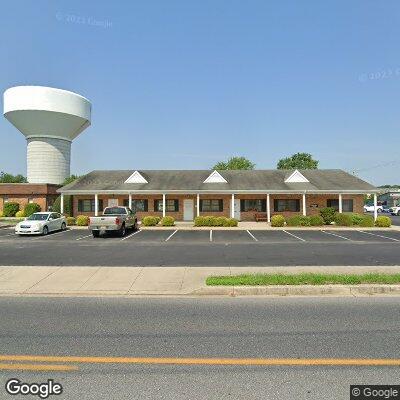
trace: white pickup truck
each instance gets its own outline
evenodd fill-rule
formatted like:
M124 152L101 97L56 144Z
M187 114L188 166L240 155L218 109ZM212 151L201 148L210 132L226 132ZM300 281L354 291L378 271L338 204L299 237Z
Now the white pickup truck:
M128 207L113 206L111 207L106 207L103 212L102 216L94 217L90 217L88 229L92 231L93 237L99 237L100 232L117 232L121 238L125 235L128 229L137 230L138 228L137 218L134 212Z

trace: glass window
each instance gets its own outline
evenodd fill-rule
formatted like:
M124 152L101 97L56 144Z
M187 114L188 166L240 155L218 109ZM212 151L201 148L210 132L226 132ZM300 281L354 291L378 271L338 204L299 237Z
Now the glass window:
M132 199L132 210L135 212L147 212L148 210L148 200L146 199ZM129 199L124 199L124 203L123 203L125 207L129 207Z
M205 200L200 200L200 211L203 212L222 212L223 210L223 200L221 199L203 199Z
M298 199L275 199L274 202L274 211L277 212L283 212L287 211L292 212L299 212L300 210L300 200Z
M179 200L175 199L167 199L166 202L166 212L178 212L179 210ZM155 211L162 212L163 210L163 201L161 200L155 200L154 203L154 209Z
M33 214L27 218L27 220L32 221L43 221L47 220L47 219L49 215L48 213L35 213Z
M104 215L114 215L127 214L126 209L123 207L109 207L104 210Z
M95 210L95 200L93 199L82 199L78 200L78 211L83 212L94 212ZM99 199L98 203L98 207L99 211L102 211L103 209L103 200L101 199Z
M264 199L251 199L247 200L242 199L241 202L241 212L251 211L260 212L265 212L266 210L266 200Z
M343 199L342 202L342 211L345 212L353 212L353 199ZM339 200L337 199L328 199L327 202L327 206L330 207L334 208L337 211L339 211Z

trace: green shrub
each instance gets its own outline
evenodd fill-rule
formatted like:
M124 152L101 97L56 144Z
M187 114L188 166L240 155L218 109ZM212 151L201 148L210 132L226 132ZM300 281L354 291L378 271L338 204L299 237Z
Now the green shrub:
M166 216L161 219L161 225L164 226L174 226L175 223L175 219L171 216Z
M225 226L223 225L227 223L226 222L227 218L225 217L219 216L221 217L216 217L213 221L213 226L220 226L218 227Z
M76 218L72 217L68 217L66 218L67 222L68 227L69 226L76 225Z
M362 223L364 216L364 215L356 213L352 213L354 214L351 214L352 222L353 225L360 225Z
M22 210L18 211L15 215L15 217L20 218L24 218L26 216L24 211Z
M378 216L375 222L375 226L380 227L390 227L392 222L390 217L386 216Z
M70 216L72 215L72 196L70 195L64 195L64 210L63 214ZM56 212L61 213L61 196L57 197L53 204L52 209L52 211Z
M292 216L286 219L286 224L289 226L310 226L311 224L311 222L310 217L306 216L298 215L294 215L296 216Z
M41 208L39 204L35 203L29 203L25 205L24 210L25 214L27 217L33 214L33 213L40 212L41 210Z
M196 218L195 216L194 222L194 226L205 226L205 218L202 216L197 216Z
M313 215L311 216L310 217L310 225L313 226L320 226L324 225L324 221L322 217L319 215Z
M238 225L238 220L237 220L234 218L225 218L225 220L223 224L224 227L237 227Z
M337 213L335 219L336 224L339 226L351 226L353 225L352 216L351 214L341 213Z
M161 217L157 216L153 216L154 220L155 218L156 224L156 225L160 223L161 219Z
M320 214L324 221L324 223L328 225L335 221L336 211L334 208L330 207L327 207L320 210Z
M147 216L142 219L142 224L145 226L156 226L160 220L159 217L153 216Z
M285 223L285 218L281 215L273 215L271 219L271 226L274 227L283 227Z
M0 211L0 218L2 218L4 216L2 211Z
M20 208L19 203L13 202L5 202L3 208L3 213L4 217L15 217L16 213L18 212Z
M362 227L373 227L374 225L374 220L372 216L366 215L364 216L361 217L363 218L359 221L358 225Z
M76 218L76 225L81 226L88 226L89 222L89 216L83 215L78 215Z
M214 222L216 218L215 216L205 216L204 219L204 226L214 226Z

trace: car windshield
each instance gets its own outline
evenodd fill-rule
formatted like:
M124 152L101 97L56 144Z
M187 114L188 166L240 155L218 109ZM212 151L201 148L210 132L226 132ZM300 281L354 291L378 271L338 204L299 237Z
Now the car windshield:
M103 214L106 215L124 214L126 214L126 209L122 207L110 207L105 209Z
M33 214L27 218L27 220L32 221L40 221L47 220L49 214Z

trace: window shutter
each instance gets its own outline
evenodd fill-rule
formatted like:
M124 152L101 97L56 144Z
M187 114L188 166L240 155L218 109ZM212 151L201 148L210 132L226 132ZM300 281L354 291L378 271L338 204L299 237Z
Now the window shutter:
M158 204L159 200L154 200L154 211L157 212L158 210Z
M98 204L99 209L102 213L103 209L103 199L99 199Z
M262 212L266 212L266 199L262 199L264 200L261 200L261 210Z
M78 200L78 212L82 212L83 211L82 208L83 208L82 205L82 200Z
M245 211L245 201L246 200L242 199L240 201L240 211L243 212Z
M223 199L221 199L217 200L219 201L219 211L222 212L223 210Z
M203 200L200 199L200 205L199 203L200 209L200 211L203 211Z
M279 201L278 199L274 199L274 211L277 212L279 211Z
M298 198L296 201L296 212L299 212L300 210L300 201Z
M177 200L174 200L174 206L175 212L178 212L179 210L179 200L175 199Z
M143 207L145 212L149 211L148 210L148 200L146 199L144 200L143 201Z

